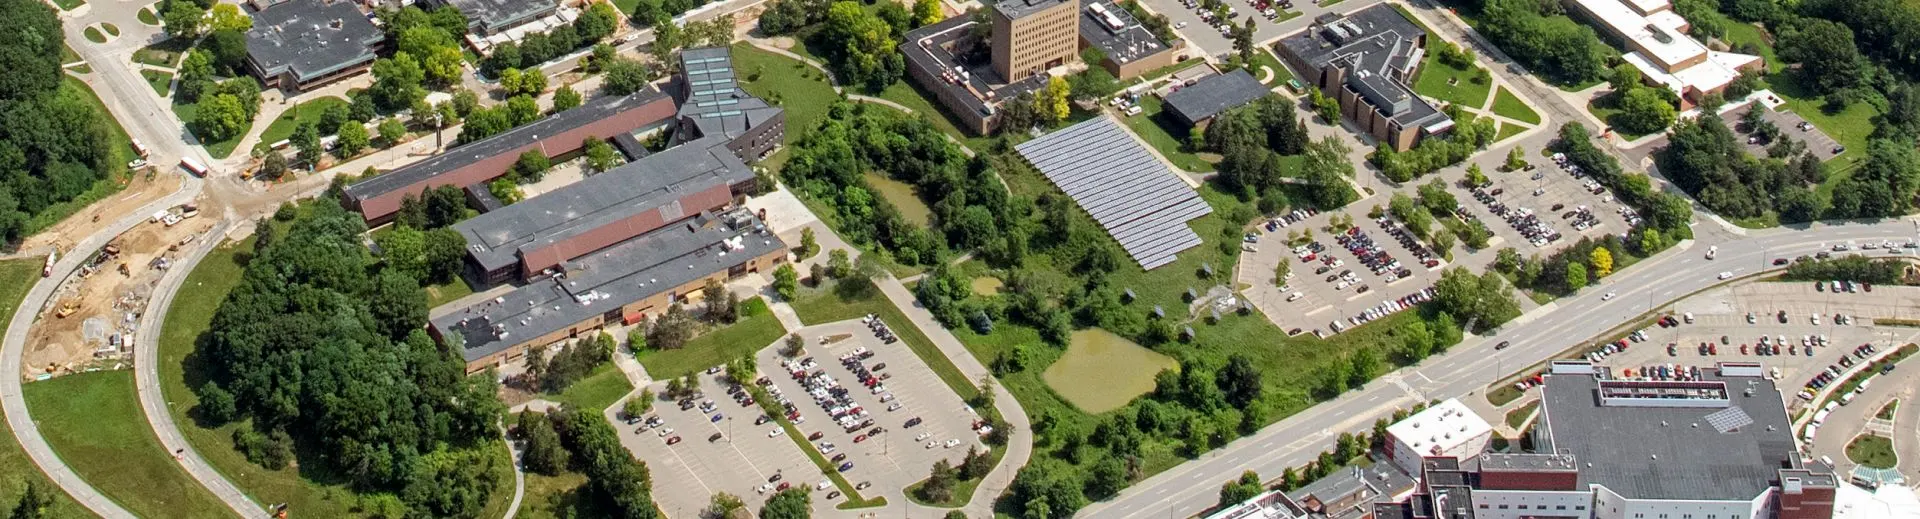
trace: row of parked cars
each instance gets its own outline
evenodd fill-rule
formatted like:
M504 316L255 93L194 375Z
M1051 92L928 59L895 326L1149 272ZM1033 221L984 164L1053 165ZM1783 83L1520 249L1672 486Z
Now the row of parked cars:
M1489 212L1506 220L1508 224L1523 235L1528 241L1536 246L1542 246L1557 241L1562 237L1561 233L1554 229L1550 222L1539 219L1532 209L1523 207L1510 207L1496 198L1505 191L1501 188L1485 189L1484 186L1475 186L1469 190L1474 198L1487 206Z
M1412 275L1410 270L1403 268L1402 264L1372 239L1370 235L1356 227L1351 227L1344 233L1335 236L1337 240L1353 254L1370 270L1376 275L1384 278L1389 282Z
M1385 301L1356 315L1349 317L1344 321L1338 320L1330 322L1329 327L1333 333L1338 333L1349 327L1356 326L1412 308L1417 305L1431 300L1435 295L1435 288L1429 287L1405 296ZM1320 331L1316 330L1316 335L1320 335Z
M1403 224L1393 219L1389 216L1384 215L1375 220L1384 230L1404 247L1411 251L1423 265L1429 268L1438 267L1439 261L1435 254L1423 244L1419 242Z

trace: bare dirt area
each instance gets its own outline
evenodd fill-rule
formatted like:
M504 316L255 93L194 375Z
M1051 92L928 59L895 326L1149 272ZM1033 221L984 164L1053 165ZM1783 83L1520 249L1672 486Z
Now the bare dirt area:
M181 173L167 172L153 175L137 174L127 187L117 194L93 204L51 227L25 239L19 250L30 251L51 246L57 248L63 256L69 253L75 242L75 238L89 236L112 223L117 218L136 211L146 204L175 192L182 185Z
M219 208L203 207L196 216L179 219L173 226L163 221L144 221L120 235L98 251L63 251L67 254L87 254L89 261L63 281L31 330L22 363L25 376L60 375L126 360L132 351L131 340L154 287L167 269L183 255L191 242L203 237L220 219ZM177 207L170 210L177 216L183 212Z

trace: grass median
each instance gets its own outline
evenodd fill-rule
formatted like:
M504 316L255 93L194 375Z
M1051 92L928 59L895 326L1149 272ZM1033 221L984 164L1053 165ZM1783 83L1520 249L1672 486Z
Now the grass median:
M4 420L0 420L0 506L8 506L17 501L31 482L51 492L55 502L46 511L49 518L67 518L90 517L80 506L64 493L55 491L55 487L35 465L18 443ZM4 333L25 295L38 279L43 260L36 258L0 261L0 317L0 335Z
M25 385L22 392L38 428L61 460L92 487L134 515L142 517L232 517L232 511L192 478L158 441L139 407L131 369L69 375Z

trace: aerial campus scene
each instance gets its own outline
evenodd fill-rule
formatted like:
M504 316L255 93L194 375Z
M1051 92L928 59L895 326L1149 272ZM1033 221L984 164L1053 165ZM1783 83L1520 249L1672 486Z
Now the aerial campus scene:
M0 510L24 518L489 518L1920 519L1920 366L1901 366L1920 345L1920 1L1875 0L0 0L0 367Z

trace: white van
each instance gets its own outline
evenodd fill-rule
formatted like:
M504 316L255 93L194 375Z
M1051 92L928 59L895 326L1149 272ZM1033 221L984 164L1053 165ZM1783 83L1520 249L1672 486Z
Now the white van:
M1293 292L1287 299L1288 302L1296 301L1304 297L1304 294L1301 292Z

